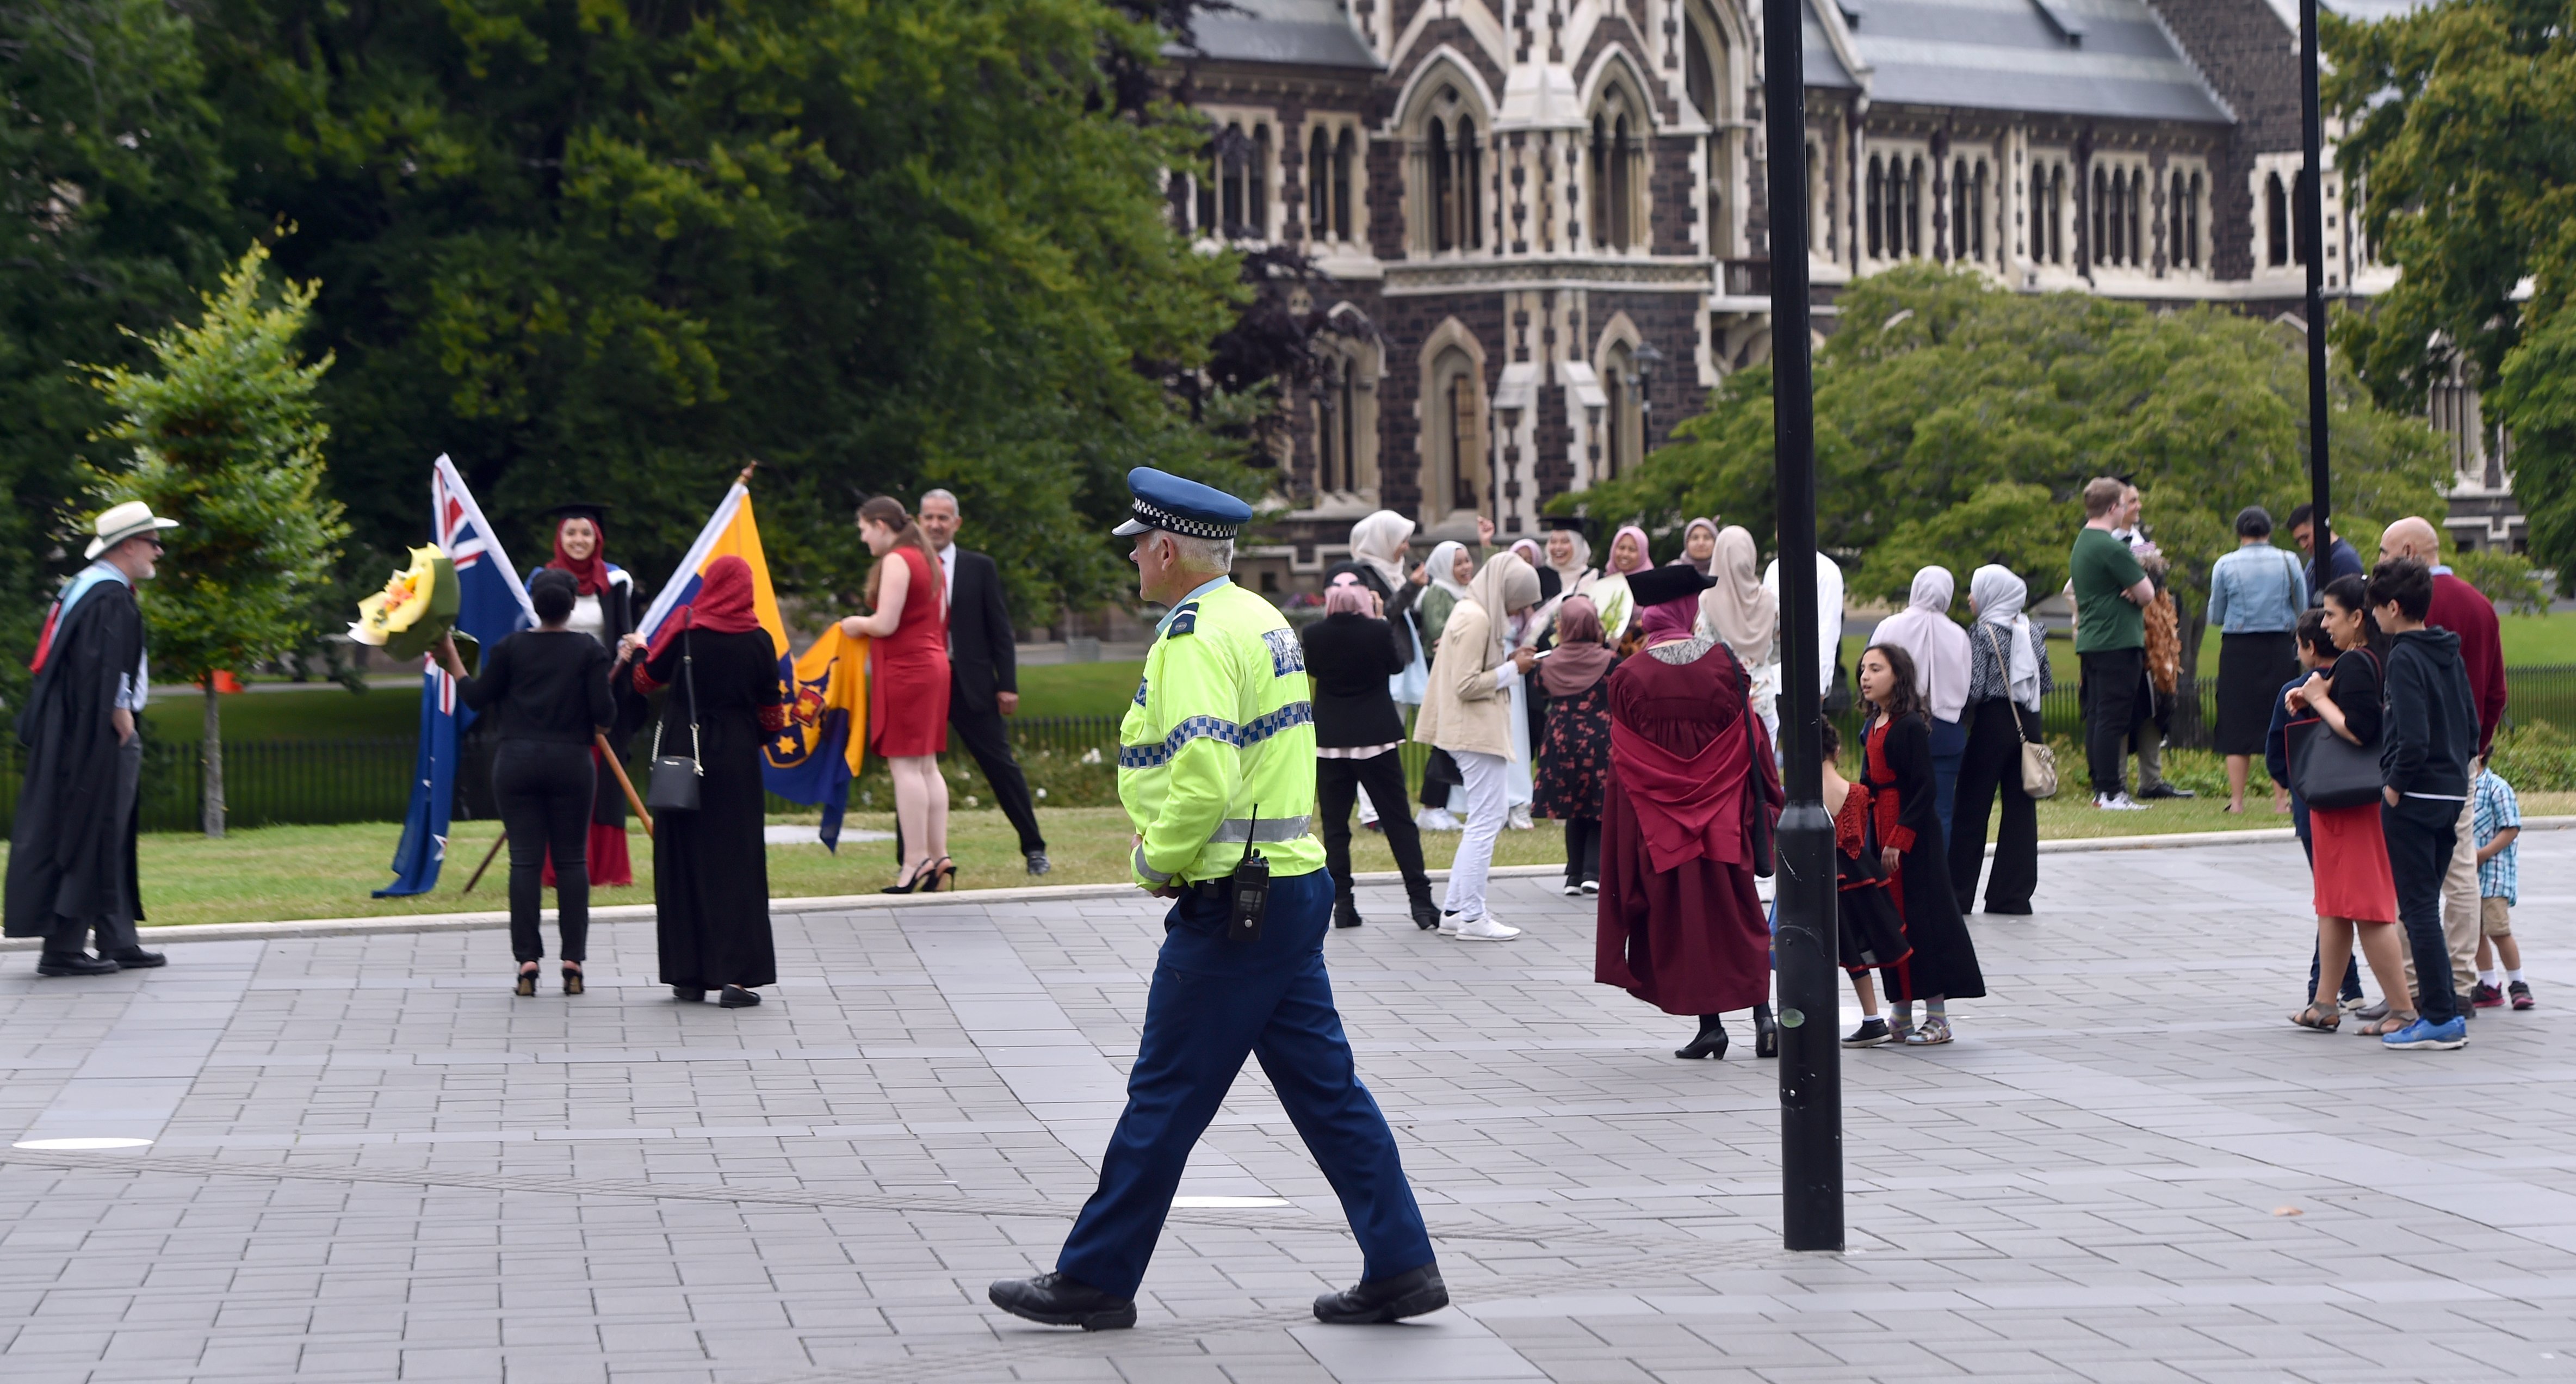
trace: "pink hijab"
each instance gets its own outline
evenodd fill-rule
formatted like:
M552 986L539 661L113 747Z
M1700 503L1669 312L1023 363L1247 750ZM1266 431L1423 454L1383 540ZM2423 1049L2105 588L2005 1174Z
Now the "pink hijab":
M1635 525L1628 525L1620 528L1613 536L1610 546L1611 556L1605 564L1607 570L1622 574L1646 570L1653 566L1649 539L1643 529ZM1625 566L1613 566L1617 561L1616 555L1619 537L1630 537L1634 540L1637 556L1633 562Z

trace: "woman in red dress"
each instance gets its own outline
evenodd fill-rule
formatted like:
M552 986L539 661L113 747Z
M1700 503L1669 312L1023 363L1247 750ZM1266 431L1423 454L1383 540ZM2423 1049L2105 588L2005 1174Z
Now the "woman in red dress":
M2320 985L2321 1000L2292 1018L2301 1027L2331 1032L2340 1026L2335 990L2358 940L2360 949L2379 983L2389 1013L2361 1031L2368 1037L2393 1031L2416 1019L2402 964L2393 877L2382 833L2379 802L2372 801L2337 810L2309 805L2312 843L2313 908L2318 916L2320 974L2339 978ZM2328 674L2312 673L2307 681L2283 694L2291 712L2290 743L2297 746L2304 735L2333 734L2374 753L2380 742L2383 717L2382 669L2386 639L2367 609L2366 582L2356 574L2330 582L2321 593L2325 629L2342 652Z
M946 854L948 794L936 757L945 750L950 676L947 648L946 580L940 562L921 531L896 500L881 495L866 501L857 512L861 536L879 560L869 573L864 595L873 613L843 620L843 632L872 639L868 745L887 760L894 787L898 824L906 850L902 877L884 893L934 892L953 885L955 866Z
M1756 1009L1757 1055L1776 1055L1776 1028L1768 1019L1770 941L1764 909L1755 892L1754 817L1780 799L1769 739L1746 703L1749 675L1725 644L1692 631L1701 579L1688 568L1667 567L1631 577L1646 646L1609 676L1611 771L1603 795L1595 980L1620 987L1670 1014L1696 1016L1699 1033L1676 1057L1722 1059L1728 1043L1723 1012ZM1649 605L1665 572L1683 578L1689 594Z

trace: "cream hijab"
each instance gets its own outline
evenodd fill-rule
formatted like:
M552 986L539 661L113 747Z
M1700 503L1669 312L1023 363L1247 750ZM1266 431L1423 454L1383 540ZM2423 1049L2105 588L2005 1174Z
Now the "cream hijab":
M1488 634L1480 656L1479 670L1492 670L1508 658L1510 643L1508 631L1511 612L1533 605L1539 600L1540 585L1536 570L1514 553L1494 554L1470 583L1470 599L1480 606L1488 619Z
M1456 559L1465 552L1464 544L1451 539L1435 546L1428 559L1428 574L1431 584L1455 598L1464 599L1471 595L1469 587L1454 578Z
M1964 712L1970 673L1971 648L1965 632L1946 614L1955 596L1955 577L1945 568L1927 565L1916 573L1910 591L1908 608L1882 621L1872 636L1872 642L1904 648L1914 660L1918 688L1932 718L1956 724Z
M1366 516L1353 525L1348 546L1354 558L1364 563L1384 580L1390 593L1400 591L1407 578L1404 566L1410 539L1416 528L1415 521L1391 510L1382 509Z
M1778 617L1776 599L1760 582L1757 547L1748 530L1737 524L1719 530L1710 566L1719 580L1700 596L1700 612L1711 633L1725 642L1749 669L1771 662Z

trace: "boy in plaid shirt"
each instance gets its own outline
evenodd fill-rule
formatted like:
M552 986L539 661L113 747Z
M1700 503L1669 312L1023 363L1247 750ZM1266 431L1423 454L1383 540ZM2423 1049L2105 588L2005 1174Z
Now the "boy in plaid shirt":
M2512 788L2481 759L2475 764L2476 774L2472 784L2473 826L2481 901L2481 933L2477 954L2478 978L2471 1000L2479 1008L2501 1007L2509 994L2514 1010L2528 1010L2536 1004L2523 973L2518 945L2511 933L2509 912L2517 897L2518 873L2515 844L2520 826L2518 800ZM2499 958L2504 966L2500 973L2493 965Z

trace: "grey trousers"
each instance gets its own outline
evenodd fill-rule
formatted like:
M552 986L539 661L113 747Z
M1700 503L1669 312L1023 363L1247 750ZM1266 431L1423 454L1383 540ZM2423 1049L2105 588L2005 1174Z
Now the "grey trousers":
M49 955L66 955L86 951L87 936L95 931L99 953L110 956L139 949L139 935L135 919L136 900L123 900L123 907L98 916L76 918L58 915L42 950ZM121 824L131 819L138 792L142 750L139 736L122 746L118 755L116 797L111 820Z

